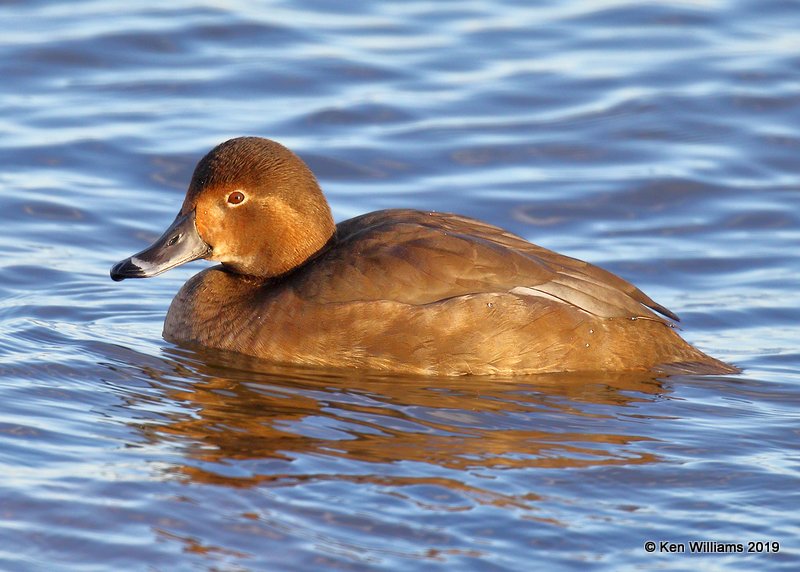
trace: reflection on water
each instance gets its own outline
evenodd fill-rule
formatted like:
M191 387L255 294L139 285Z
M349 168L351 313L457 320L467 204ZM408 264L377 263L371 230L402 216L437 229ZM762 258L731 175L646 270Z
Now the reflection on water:
M440 379L374 375L370 373L289 369L238 356L206 353L202 356L172 349L176 372L165 380L152 370L153 382L164 389L164 398L184 404L186 410L169 415L168 423L144 428L147 437L153 441L178 439L186 445L187 460L203 463L181 468L193 480L237 485L302 478L343 478L335 476L276 473L274 464L263 474L226 476L222 467L227 460L281 459L289 462L303 455L339 457L363 463L420 462L451 469L550 467L559 468L656 462L656 456L638 449L637 444L647 438L633 434L610 432L607 420L619 415L619 410L637 401L658 399L665 391L660 381L647 374L625 373L562 374L501 379L490 378ZM193 382L180 389L174 386L174 375ZM565 424L565 416L575 419ZM210 463L221 466L217 472Z
M127 408L158 413L145 422L136 414L130 424L145 450L180 450L169 464L155 463L154 478L179 485L169 519L153 524L151 531L162 540L213 562L263 561L265 546L296 546L288 566L304 566L303 543L312 542L313 562L349 569L373 562L395 567L411 560L431 564L491 560L497 544L518 536L516 542L529 537L531 524L546 527L541 542L550 545L548 530L570 528L570 515L542 509L549 478L537 472L659 464L659 456L645 446L659 439L637 433L635 424L623 420L638 417L635 408L669 396L664 382L646 374L560 374L511 378L453 378L407 377L277 366L230 353L166 348L163 358L131 375L150 384L151 390L126 392ZM218 512L219 529L209 537L202 526L182 520L187 506ZM517 519L530 523L513 532L508 527ZM483 511L482 527L469 523ZM122 371L137 367L127 362ZM261 548L248 548L256 540Z
M610 524L625 532L607 548L623 554L636 549L645 536L663 535L686 506L674 505L672 517L652 515L652 496L666 486L680 499L696 485L719 486L707 470L685 471L684 461L713 452L724 468L727 451L740 451L729 435L735 428L722 424L712 444L697 434L690 410L709 411L709 404L682 405L675 388L734 387L739 377L657 378L644 373L559 374L510 378L429 378L284 367L225 352L165 348L162 357L141 368L130 355L120 355L119 371L149 386L149 390L126 391L126 409L150 413L127 421L146 457L163 450L175 451L168 462L151 463L152 477L173 490L160 520L146 519L153 535L213 564L250 562L255 569L275 566L274 550L291 547L279 561L292 570L317 565L356 570L372 564L424 570L433 563L470 567L502 557L503 569L520 569L530 555L514 547L536 545L543 561L554 564L591 557L604 528ZM566 557L562 552L564 531L586 537ZM742 485L723 468L718 481L733 491ZM580 498L592 498L598 487L605 493L584 504ZM788 484L775 482L775 496ZM643 518L654 531L641 531ZM660 502L671 505L670 492ZM196 521L196 514L215 515ZM745 383L740 395L753 390Z

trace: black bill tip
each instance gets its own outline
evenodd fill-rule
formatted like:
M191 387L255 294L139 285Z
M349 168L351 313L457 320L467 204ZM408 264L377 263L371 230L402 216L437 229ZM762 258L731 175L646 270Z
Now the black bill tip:
M110 271L110 278L115 281L120 281L127 278L142 278L147 277L143 269L134 263L130 257L114 265Z

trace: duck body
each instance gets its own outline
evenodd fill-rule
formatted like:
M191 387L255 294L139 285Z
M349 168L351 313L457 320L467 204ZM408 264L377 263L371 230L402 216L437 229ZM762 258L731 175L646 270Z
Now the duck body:
M502 230L479 221L455 215L407 210L384 210L339 223L335 237L321 254L285 276L259 281L214 266L189 279L172 303L165 322L164 337L176 343L218 348L268 358L278 362L439 375L478 374L518 374L562 371L650 369L673 364L716 365L715 361L679 338L671 322L653 310L666 311L630 284L597 267L544 249Z
M220 260L223 264L201 272L189 280L174 298L165 320L164 337L176 343L238 352L278 362L341 368L359 368L417 374L442 375L523 374L568 371L680 369L700 373L730 373L738 370L693 348L674 331L676 316L626 281L598 267L542 248L495 226L459 215L411 210L381 210L332 225L326 203L293 207L293 203L306 197L283 192L247 170L255 155L275 150L276 142L244 137L221 145L200 161L179 217L155 245L113 267L112 278L151 276L194 256ZM226 153L240 160L244 173L216 173L232 160ZM232 213L251 213L238 224L227 225ZM251 236L239 246L227 236L233 232ZM284 161L300 160L279 145ZM305 192L317 185L312 175Z

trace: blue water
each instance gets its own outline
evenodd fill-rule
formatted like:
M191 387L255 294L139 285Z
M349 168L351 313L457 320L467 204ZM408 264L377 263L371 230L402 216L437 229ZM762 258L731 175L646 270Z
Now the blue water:
M679 2L378 1L349 5L319 0L293 2L26 2L0 1L0 301L0 570L533 570L537 569L796 570L800 563L800 351L800 51L800 13L795 2L702 0ZM240 134L276 138L303 156L319 178L338 220L380 208L407 207L453 211L485 219L549 248L601 265L627 278L682 317L683 336L704 350L745 369L741 376L652 378L645 375L552 376L518 379L431 380L283 368L222 354L190 352L163 341L160 331L169 302L185 280L207 264L198 262L146 281L110 282L107 269L158 236L178 210L195 162L213 145ZM689 541L778 542L779 552L693 555L645 552L646 541Z

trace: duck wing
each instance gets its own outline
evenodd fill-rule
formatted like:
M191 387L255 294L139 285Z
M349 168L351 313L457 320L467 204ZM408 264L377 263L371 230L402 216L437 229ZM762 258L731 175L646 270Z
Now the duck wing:
M338 224L335 242L294 278L295 292L303 298L320 302L387 300L416 305L426 304L469 294L506 292L518 296L531 296L573 306L600 318L643 318L666 322L665 317L678 321L678 317L623 279L601 268L541 247L493 225L459 215L411 210L382 210L357 217Z

